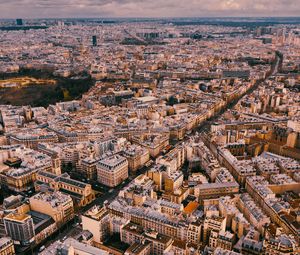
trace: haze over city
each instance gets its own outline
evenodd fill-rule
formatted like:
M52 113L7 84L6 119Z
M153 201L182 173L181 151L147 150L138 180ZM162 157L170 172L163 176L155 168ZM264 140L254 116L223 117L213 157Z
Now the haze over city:
M300 10L300 5L298 0L202 0L187 0L183 1L179 0L86 0L13 0L8 1L0 0L1 18L15 18L19 17L28 18L63 18L102 17L195 17L248 17L299 16Z

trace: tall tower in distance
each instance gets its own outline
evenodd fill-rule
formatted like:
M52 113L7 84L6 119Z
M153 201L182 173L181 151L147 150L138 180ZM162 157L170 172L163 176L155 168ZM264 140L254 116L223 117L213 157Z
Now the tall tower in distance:
M16 25L21 26L23 25L23 20L21 19L16 19Z
M98 36L94 35L92 37L92 44L93 46L97 46L97 37Z

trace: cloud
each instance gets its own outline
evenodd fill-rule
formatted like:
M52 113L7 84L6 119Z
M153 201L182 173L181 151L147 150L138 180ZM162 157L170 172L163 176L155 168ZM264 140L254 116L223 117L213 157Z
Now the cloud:
M6 18L15 18L19 17L26 18L43 18L86 17L189 17L226 16L299 16L300 10L299 0L8 0L0 0L1 17Z

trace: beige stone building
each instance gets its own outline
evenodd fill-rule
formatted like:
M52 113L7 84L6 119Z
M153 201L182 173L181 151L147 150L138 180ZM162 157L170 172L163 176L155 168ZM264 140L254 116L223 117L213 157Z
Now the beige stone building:
M15 250L14 247L13 242L10 238L6 237L2 237L0 240L0 255L13 255L15 254Z
M50 193L44 193L42 192L37 194L33 196L29 199L31 210L37 211L45 214L50 216L59 225L66 223L74 217L74 208L72 199L70 196L57 191L58 192Z
M129 170L134 172L143 166L149 161L150 157L149 151L146 149L142 147L136 145L132 145L125 148L122 154L128 160L128 164Z
M94 242L101 243L103 243L108 237L110 233L110 217L108 212L104 207L102 208L95 206L91 208L91 209L81 216L82 220L82 226L83 230L87 230L91 232L93 234Z
M118 185L128 178L128 162L126 158L122 156L118 155L114 155L112 156L99 161L97 167L97 176L98 182L110 187L114 187Z
M167 146L169 145L169 136L168 134L160 133L156 133L158 134L152 133L151 134L147 133L149 134L138 135L134 136L131 138L132 142L138 144L143 147L147 149L152 157L157 157L162 150Z

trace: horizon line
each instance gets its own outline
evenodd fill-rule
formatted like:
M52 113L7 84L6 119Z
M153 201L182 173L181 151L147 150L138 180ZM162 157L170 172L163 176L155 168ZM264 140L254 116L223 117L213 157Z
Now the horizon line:
M131 16L125 17L121 16L109 17L88 17L85 16L81 17L40 17L32 18L24 17L0 18L0 20L10 20L21 19L26 20L26 19L30 20L49 19L101 19L130 19L195 19L197 18L202 19L209 18L207 19L226 18L242 18L246 19L265 18L267 19L272 18L293 18L300 19L300 16L174 16L166 17L168 16L156 17L137 17Z

